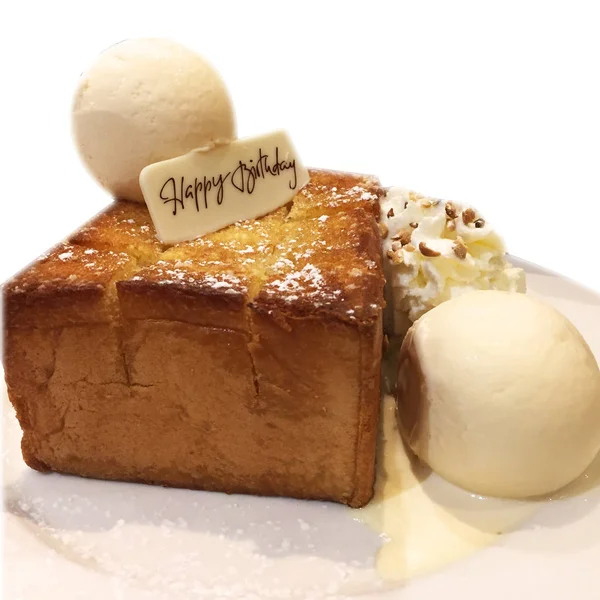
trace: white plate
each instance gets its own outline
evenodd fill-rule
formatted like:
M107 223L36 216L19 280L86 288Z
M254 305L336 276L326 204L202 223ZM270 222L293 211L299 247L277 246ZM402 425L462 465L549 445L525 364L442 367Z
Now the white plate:
M355 513L345 507L325 503L225 495L120 483L94 481L53 474L42 475L25 467L19 449L20 431L11 408L5 404L3 428L4 440L5 554L4 597L17 600L91 599L124 598L128 600L148 599L241 598L400 598L404 600L439 598L532 599L600 599L600 486L574 498L542 504L538 512L516 532L499 537L499 543L433 574L390 587L381 583L374 570L374 558L382 538L354 518ZM530 293L544 297L567 315L582 332L598 359L600 355L600 298L576 284L546 270L526 263Z

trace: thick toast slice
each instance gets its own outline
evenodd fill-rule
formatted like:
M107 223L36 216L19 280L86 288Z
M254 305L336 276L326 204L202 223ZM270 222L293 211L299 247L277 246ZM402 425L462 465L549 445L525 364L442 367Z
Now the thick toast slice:
M331 500L361 507L372 497L379 402L383 296L383 278L377 217L381 188L375 178L313 169L310 182L290 204L262 218L239 223L194 241L166 247L156 241L145 205L116 202L70 238L5 285L5 374L10 396L23 430L23 456L30 467L91 477L142 482L210 490Z

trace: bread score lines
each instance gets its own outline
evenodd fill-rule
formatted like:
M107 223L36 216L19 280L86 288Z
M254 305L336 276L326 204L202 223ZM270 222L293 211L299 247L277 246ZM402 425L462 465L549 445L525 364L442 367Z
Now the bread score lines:
M289 202L310 179L308 171L302 163L286 131L277 131L268 134L242 139L211 149L198 149L181 156L149 165L142 170L140 176L140 185L159 238L163 243L176 243L192 239L218 230L239 221L256 218L267 214Z

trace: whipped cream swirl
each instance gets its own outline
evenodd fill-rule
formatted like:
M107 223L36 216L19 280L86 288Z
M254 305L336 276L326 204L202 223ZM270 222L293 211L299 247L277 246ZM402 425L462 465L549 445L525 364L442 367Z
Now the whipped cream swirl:
M387 281L386 290L388 310L386 326L388 333L401 335L424 313L443 302L468 291L491 289L525 293L525 274L522 269L513 267L505 258L506 249L503 240L487 221L471 207L427 197L399 187L392 187L382 200L380 226L382 230L384 262Z

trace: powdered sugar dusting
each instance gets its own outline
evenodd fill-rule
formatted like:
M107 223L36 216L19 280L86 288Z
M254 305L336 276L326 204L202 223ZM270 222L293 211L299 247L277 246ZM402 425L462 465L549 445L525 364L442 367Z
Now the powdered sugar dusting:
M266 289L267 294L272 295L277 295L285 299L286 302L290 303L300 298L309 299L317 307L329 302L339 300L342 295L342 290L338 289L331 289L324 278L320 269L311 263L307 263L302 269L289 271L283 278L279 278L271 281L267 284ZM286 261L292 264L291 261Z
M83 589L82 597L98 600L108 598L129 598L139 600L207 600L217 598L253 600L299 599L334 600L377 591L381 585L374 569L374 557L382 541L378 534L357 521L353 510L328 503L218 494L57 476L23 478L26 468L20 456L20 431L12 413L10 426L2 425L9 434L5 460L6 509L5 570L4 588L9 598L75 597ZM36 577L31 577L32 560L35 564Z
M108 250L101 251L72 244L64 243L56 249L42 257L29 268L9 282L7 286L11 293L22 294L36 291L45 293L49 290L55 290L67 285L69 289L84 288L88 289L93 288L104 289L109 285L114 274L125 267L132 259L127 253Z
M173 262L161 260L141 273L132 277L130 281L148 281L162 285L187 284L222 292L228 294L247 293L247 286L239 276L225 270L212 272L206 272L200 262L188 259Z

